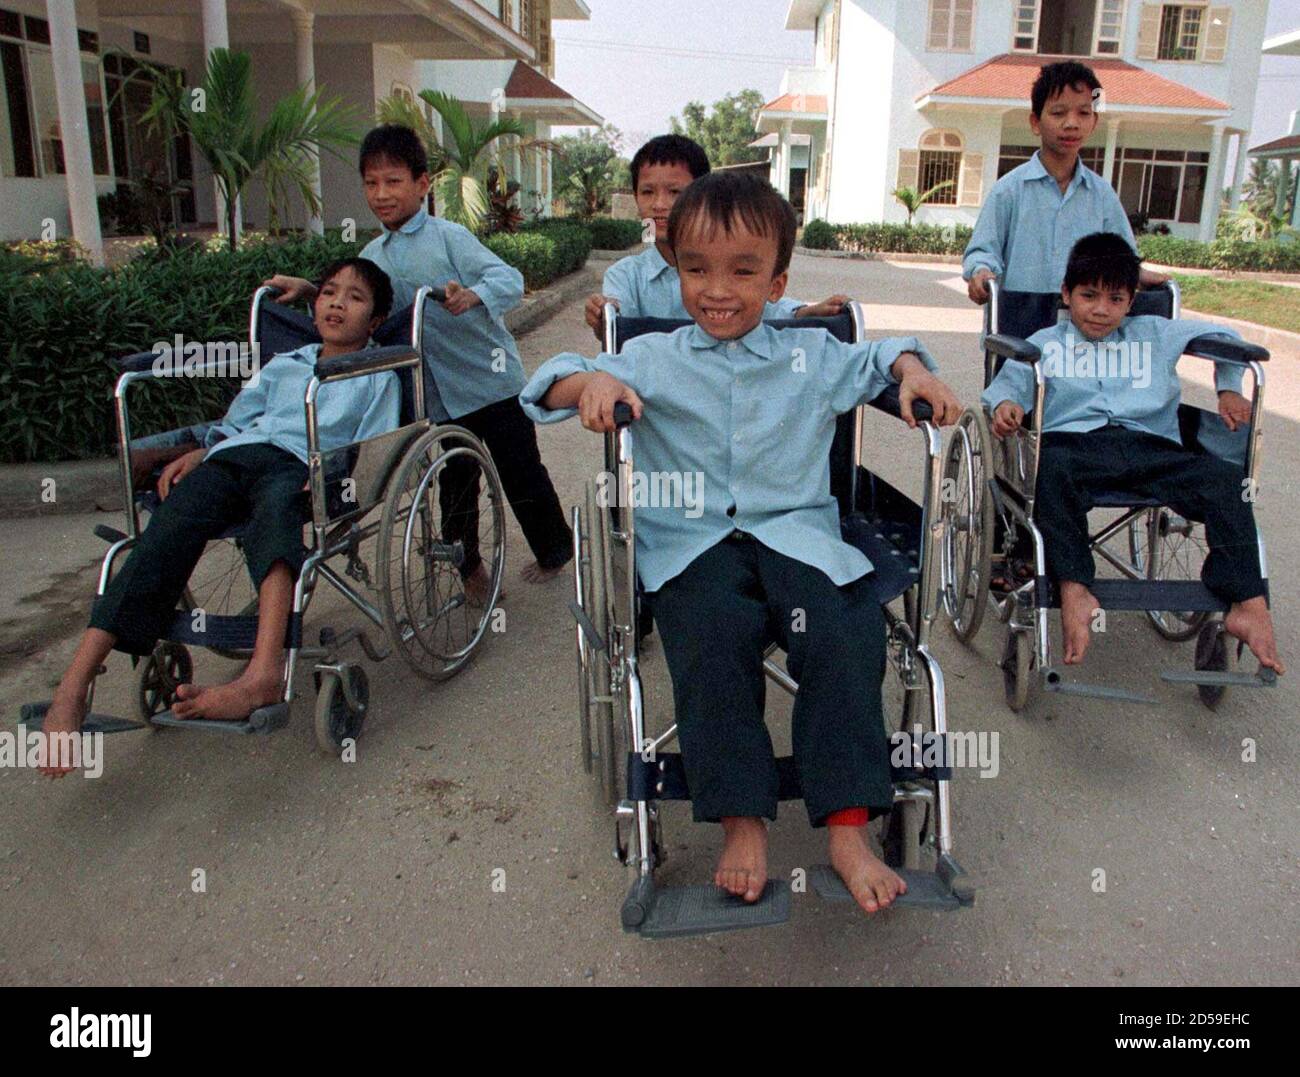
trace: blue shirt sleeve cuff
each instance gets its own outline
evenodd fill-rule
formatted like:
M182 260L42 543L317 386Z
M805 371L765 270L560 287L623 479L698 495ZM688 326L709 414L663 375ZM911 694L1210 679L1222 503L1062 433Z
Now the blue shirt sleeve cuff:
M577 408L549 409L543 406L541 402L554 383L577 373L590 372L593 368L590 361L579 355L567 353L551 358L535 372L520 394L519 400L525 414L536 423L554 423L566 420L577 414Z

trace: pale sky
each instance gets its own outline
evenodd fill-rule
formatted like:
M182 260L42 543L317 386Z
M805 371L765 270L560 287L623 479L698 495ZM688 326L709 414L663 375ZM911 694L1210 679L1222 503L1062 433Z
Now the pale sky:
M618 127L628 136L624 154L629 156L645 139L668 131L669 116L678 115L691 99L710 104L728 93L753 86L769 100L777 95L784 66L812 63L812 34L783 30L787 0L587 0L592 12L590 21L555 21L556 82ZM1300 58L1263 57L1250 146L1287 134L1290 112L1300 107ZM1269 0L1268 36L1300 27L1300 0Z

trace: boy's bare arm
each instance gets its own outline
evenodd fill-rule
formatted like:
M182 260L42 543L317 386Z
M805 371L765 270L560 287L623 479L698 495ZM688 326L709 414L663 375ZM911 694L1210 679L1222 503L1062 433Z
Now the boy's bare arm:
M282 274L276 274L263 282L263 286L279 289L281 294L275 297L275 301L284 304L291 304L303 299L310 303L314 302L318 293L316 286L306 279Z
M911 428L917 425L912 413L912 402L919 399L929 403L933 411L933 420L937 426L946 426L956 422L962 411L960 402L948 386L926 368L920 357L913 352L903 352L890 367L891 374L900 384L900 401L902 417Z

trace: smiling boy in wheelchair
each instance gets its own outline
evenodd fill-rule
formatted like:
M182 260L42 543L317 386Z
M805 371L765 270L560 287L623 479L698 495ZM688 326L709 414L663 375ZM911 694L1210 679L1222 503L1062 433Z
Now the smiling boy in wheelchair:
M1099 232L1079 240L1071 253L1061 293L1069 318L1028 338L1040 351L1045 388L1034 515L1043 539L1047 571L1059 587L1065 663L1081 663L1090 643L1093 618L1100 605L1091 590L1096 576L1086 517L1097 493L1114 490L1161 499L1178 513L1205 523L1209 552L1202 570L1204 587L1229 606L1223 628L1250 648L1263 667L1282 674L1261 571L1253 511L1242 469L1217 456L1184 448L1178 418L1180 391L1175 365L1191 340L1213 333L1237 337L1230 329L1207 327L1205 323L1148 316L1128 317L1139 281L1140 260L1123 237ZM1017 432L1035 404L1035 377L1031 364L1008 360L981 397L991 416L991 432L1001 440ZM1217 411L1230 432L1251 422L1251 404L1241 393L1243 367L1216 362Z
M113 649L147 656L169 627L187 582L208 543L236 524L248 523L244 547L258 598L257 636L251 660L239 678L215 687L180 684L172 711L179 718L236 721L281 697L285 639L296 578L304 561L303 522L311 517L307 506L308 438L303 401L317 361L361 351L388 313L394 295L388 276L371 261L352 257L325 269L315 307L315 325L322 341L273 358L235 398L223 419L209 429L202 445L165 465L157 482L161 504L128 557L95 604L88 627L44 717L43 732L48 735L78 731L85 715L87 694L104 660ZM398 426L400 395L398 377L389 371L338 382L322 393L316 413L319 444L326 450L382 434ZM67 770L51 762L42 772L58 777Z
M617 355L554 357L536 372L520 398L537 421L559 421L577 414L591 431L613 431L615 404L629 404L636 426L639 472L702 476L703 511L647 506L637 514L636 564L661 632L673 687L678 732L696 821L721 822L725 841L713 882L750 903L760 900L767 880L766 820L777 817L778 773L764 716L764 646L775 636L798 683L793 719L794 754L810 822L828 828L831 864L868 913L890 905L907 887L872 851L864 835L867 816L889 812L894 798L880 706L886 647L882 611L865 580L873 565L843 539L829 483L829 454L836 418L899 382L903 416L913 426L912 401L929 401L939 424L954 421L960 409L952 393L932 372L935 363L913 337L846 346L821 328L777 330L761 322L765 304L782 298L797 229L792 208L766 181L733 173L714 173L693 183L674 204L668 230L680 271L682 299L694 325L635 338Z

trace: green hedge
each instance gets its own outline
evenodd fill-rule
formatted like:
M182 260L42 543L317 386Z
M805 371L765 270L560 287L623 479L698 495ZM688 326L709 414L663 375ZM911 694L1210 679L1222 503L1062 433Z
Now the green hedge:
M494 233L482 241L504 261L520 270L529 291L542 288L556 279L583 267L592 248L591 233L581 225L567 220L545 220L525 226L519 233Z
M357 243L345 243L335 236L259 246L235 252L186 251L165 259L141 257L113 272L81 264L51 267L33 274L12 260L0 265L0 323L6 325L4 351L0 358L0 462L46 461L111 455L116 438L110 400L117 373L111 361L181 333L187 340L240 340L246 338L249 297L258 285L274 272L313 277L330 262L357 252ZM233 384L207 378L133 387L131 400L132 434L141 435L191 424L214 416L229 398Z
M1170 266L1224 270L1255 271L1300 272L1300 243L1271 241L1253 242L1223 238L1210 243L1164 236L1139 236L1138 248L1144 260Z
M869 252L897 253L962 254L971 239L972 228L964 225L944 226L927 224L915 225L884 223L854 224L831 224L818 218L805 225L801 243L808 248L862 253Z
M608 250L626 250L642 241L643 224L638 220L615 219L602 217L594 217L581 222L591 234L594 248Z

